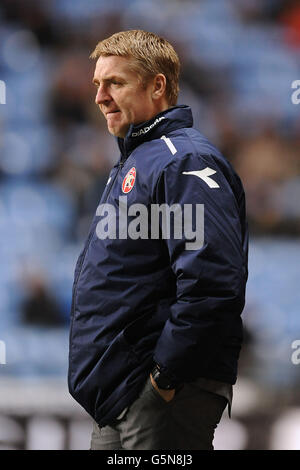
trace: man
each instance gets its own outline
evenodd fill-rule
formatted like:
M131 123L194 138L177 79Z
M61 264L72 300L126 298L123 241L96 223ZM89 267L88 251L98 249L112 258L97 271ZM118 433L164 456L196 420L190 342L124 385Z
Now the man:
M119 161L112 170L91 227L87 241L76 265L73 294L70 342L69 391L95 420L91 449L213 449L214 431L227 404L231 405L232 386L237 379L237 365L242 339L241 313L244 305L247 270L247 235L244 193L240 180L224 157L192 126L193 122L190 107L176 105L178 92L179 60L174 48L164 39L146 31L133 30L118 33L100 42L91 56L97 60L93 81L96 86L96 102L106 119L109 132L117 138L121 154Z

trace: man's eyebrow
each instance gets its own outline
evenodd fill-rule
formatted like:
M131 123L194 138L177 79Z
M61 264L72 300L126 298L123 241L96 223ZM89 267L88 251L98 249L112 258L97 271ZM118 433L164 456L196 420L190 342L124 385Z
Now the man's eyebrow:
M111 75L113 76L109 76L103 79L103 82L108 82L112 80L125 81L123 77L116 75ZM92 83L97 84L99 84L100 83L98 79L94 77L92 81Z

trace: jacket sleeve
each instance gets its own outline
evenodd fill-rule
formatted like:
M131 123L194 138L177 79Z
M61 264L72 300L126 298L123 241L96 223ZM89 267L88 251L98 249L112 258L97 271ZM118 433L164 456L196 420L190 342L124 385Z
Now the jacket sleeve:
M172 218L171 231L164 241L167 245L171 266L177 281L176 300L171 307L171 315L165 324L155 348L153 359L161 368L177 381L190 381L204 374L216 356L220 353L224 339L231 334L231 328L243 310L245 299L245 287L247 276L247 256L243 216L244 192L240 184L240 195L232 187L221 168L215 161L187 154L184 158L174 160L164 169L157 183L154 199L157 204L165 204L169 206L180 204L182 212L182 236L178 235L180 228L179 219ZM189 217L188 208L192 206L193 217ZM197 234L192 243L191 230ZM177 229L177 238L171 232Z

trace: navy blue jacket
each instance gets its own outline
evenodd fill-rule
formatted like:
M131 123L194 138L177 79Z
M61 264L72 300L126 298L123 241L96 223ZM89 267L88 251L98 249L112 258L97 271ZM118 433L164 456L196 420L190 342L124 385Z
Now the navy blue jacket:
M234 384L237 377L237 366L242 340L242 325L241 314L244 306L247 275L248 233L245 217L245 198L241 181L229 163L212 144L195 129L190 108L186 106L176 106L161 113L151 120L138 126L131 125L125 139L118 139L121 157L112 170L91 226L90 233L76 265L72 300L68 381L70 393L102 427L110 423L137 398L155 361L173 378L183 383L202 377ZM125 197L128 208L135 204L141 204L150 210L151 205L190 204L204 208L204 226L202 243L196 248L188 249L188 238L183 231L182 237L164 235L160 226L159 236L150 236L150 220L148 239L144 234L139 238L125 237L118 224L120 196ZM108 221L108 213L99 205L107 203L115 211L117 230ZM136 221L137 213L128 216L128 221ZM103 235L104 221L109 234L105 239ZM196 211L193 216L193 228L196 228Z

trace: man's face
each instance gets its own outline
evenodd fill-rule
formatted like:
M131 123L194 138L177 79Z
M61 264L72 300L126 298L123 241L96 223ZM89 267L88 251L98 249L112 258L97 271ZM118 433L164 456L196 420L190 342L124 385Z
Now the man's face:
M129 66L131 60L126 58L117 56L109 56L105 57L101 56L97 61L94 76L93 82L97 87L97 92L95 101L106 118L109 132L115 136L124 138L131 123L138 124L148 120L155 116L157 113L152 97L153 83L152 79L147 83L146 88L142 85L140 80L136 73L131 70Z

